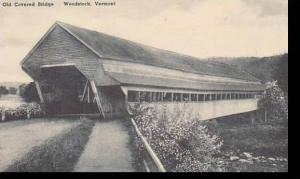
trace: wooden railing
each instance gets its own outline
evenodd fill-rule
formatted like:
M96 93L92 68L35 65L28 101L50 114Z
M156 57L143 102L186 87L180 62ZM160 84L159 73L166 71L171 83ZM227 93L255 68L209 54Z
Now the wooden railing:
M138 127L134 120L131 117L131 121L139 138L140 138L146 149L149 155L156 166L159 172L166 172L165 168L164 167L159 159L149 144L146 140L144 136L143 136L138 128ZM149 170L148 168L147 171Z

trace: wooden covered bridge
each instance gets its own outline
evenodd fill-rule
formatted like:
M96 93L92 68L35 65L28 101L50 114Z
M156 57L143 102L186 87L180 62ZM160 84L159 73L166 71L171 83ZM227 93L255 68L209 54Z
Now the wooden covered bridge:
M201 59L151 47L83 28L60 22L56 22L27 55L21 63L23 69L35 82L41 103L44 103L49 112L66 113L82 113L99 112L105 118L124 115L127 111L127 104L136 102L163 103L169 105L176 103L185 103L199 111L202 115L202 119L208 119L228 115L256 110L258 98L264 90L264 85L258 80L249 74L245 73L225 64Z

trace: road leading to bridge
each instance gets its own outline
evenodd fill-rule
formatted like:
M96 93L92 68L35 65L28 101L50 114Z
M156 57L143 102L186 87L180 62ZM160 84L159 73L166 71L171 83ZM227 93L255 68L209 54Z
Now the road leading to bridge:
M75 167L74 171L77 172L135 172L134 164L134 160L132 154L129 144L130 137L127 129L124 124L121 120L112 120L110 121L100 121L96 122L91 135L87 144L78 162Z

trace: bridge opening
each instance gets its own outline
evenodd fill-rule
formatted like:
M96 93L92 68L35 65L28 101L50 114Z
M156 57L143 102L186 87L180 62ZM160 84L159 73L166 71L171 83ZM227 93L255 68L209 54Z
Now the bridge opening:
M46 112L49 114L76 114L99 113L90 85L87 78L74 66L56 66L54 67L49 67L41 68L41 71L39 81L41 89L42 94L44 99Z

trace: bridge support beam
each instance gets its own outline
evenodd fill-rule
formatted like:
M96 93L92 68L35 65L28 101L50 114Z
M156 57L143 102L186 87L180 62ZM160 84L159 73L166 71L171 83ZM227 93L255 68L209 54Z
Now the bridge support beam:
M90 81L91 87L95 97L98 108L100 112L101 114L102 112L103 118L105 118L105 114L102 106L98 92L98 90L96 86L94 81Z
M87 88L88 84L88 80L87 80L85 85L83 93L81 97L81 103L84 99Z
M43 105L44 102L44 99L42 94L40 86L38 81L34 81L36 87L40 100L40 101Z

